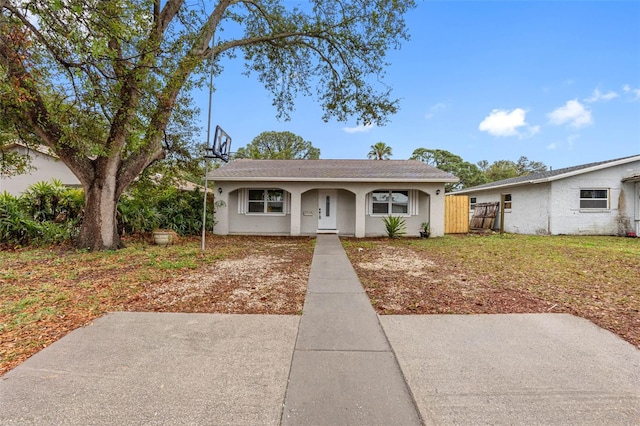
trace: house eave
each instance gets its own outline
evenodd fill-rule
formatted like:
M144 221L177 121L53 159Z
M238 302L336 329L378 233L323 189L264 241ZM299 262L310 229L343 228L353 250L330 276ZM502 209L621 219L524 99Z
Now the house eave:
M576 170L547 178L544 179L544 181L553 181L562 179L578 175L600 170L621 165L637 161L640 161L640 155L636 156L623 159L617 161L613 161L582 169Z
M447 183L455 183L460 181L456 178L427 179L423 178L419 179L393 178L369 178L365 179L361 178L319 178L307 177L303 178L299 177L234 177L210 176L206 179L210 181L223 182L330 182L334 183L338 182L361 183Z
M58 157L50 148L45 145L30 146L24 143L20 142L11 142L3 146L1 150L8 150L16 148L24 148L30 151L38 152L38 153L49 156L53 158L58 159Z
M475 188L463 189L455 192L451 195L462 195L477 192L491 191L499 189L504 189L517 187L525 185L545 183L552 179L547 178L539 179L506 184L501 185L497 185L481 188L473 189Z

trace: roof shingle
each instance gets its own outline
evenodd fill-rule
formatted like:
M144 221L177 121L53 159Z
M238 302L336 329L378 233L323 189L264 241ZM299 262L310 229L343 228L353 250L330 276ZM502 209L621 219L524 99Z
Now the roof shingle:
M414 181L437 182L458 182L455 176L416 160L258 160L238 159L208 173L208 179L223 181L237 180L314 181L336 181L340 180L357 181Z

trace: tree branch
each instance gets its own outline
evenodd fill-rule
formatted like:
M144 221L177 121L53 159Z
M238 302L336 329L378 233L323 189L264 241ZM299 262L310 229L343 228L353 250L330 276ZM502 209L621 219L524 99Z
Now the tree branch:
M44 144L54 150L57 154L70 168L84 185L87 177L93 176L93 168L91 161L82 155L78 155L78 151L71 146L61 143L62 130L58 124L51 121L49 112L41 94L37 89L36 81L32 74L28 72L18 52L14 49L16 45L15 40L7 40L4 33L0 38L0 57L6 68L6 77L12 80L17 92L24 94L27 99L18 99L14 98L9 101L11 106L33 129L35 134L39 136Z

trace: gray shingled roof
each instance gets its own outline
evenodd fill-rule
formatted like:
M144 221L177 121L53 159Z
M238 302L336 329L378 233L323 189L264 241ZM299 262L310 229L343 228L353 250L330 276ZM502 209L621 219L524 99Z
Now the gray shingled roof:
M627 157L575 166L559 169L546 171L502 180L463 189L455 192L458 193L473 192L497 187L514 186L531 183L536 183L560 179L564 177L563 175L575 175L581 172L585 173L594 169L599 169L610 164L631 162L640 160L640 155L635 155Z
M296 181L386 181L443 182L457 182L458 178L448 173L416 160L256 160L238 159L208 173L208 179L219 181L253 180Z

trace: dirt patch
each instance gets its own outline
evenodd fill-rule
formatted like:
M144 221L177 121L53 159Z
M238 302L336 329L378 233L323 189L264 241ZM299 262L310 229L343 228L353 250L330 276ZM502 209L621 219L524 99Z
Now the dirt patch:
M399 272L412 277L420 277L430 273L435 265L431 260L419 256L415 253L407 250L401 252L396 249L386 247L380 250L372 261L367 261L359 262L357 266L361 269L373 272L388 272L395 273Z

